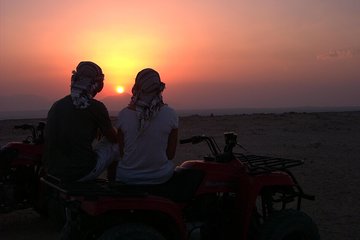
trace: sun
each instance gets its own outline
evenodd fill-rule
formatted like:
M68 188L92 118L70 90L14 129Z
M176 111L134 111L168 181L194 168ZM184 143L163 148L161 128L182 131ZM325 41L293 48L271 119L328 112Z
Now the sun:
M116 92L120 94L124 93L125 90L123 86L116 86Z

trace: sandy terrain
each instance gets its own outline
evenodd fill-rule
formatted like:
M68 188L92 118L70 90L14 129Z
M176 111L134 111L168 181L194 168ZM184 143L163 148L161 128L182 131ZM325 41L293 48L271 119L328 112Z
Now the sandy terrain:
M250 152L256 154L277 156L305 160L305 165L292 169L306 193L313 194L317 197L315 201L303 200L303 210L311 216L318 225L322 239L343 240L353 240L360 239L360 193L359 189L360 179L360 112L339 112L337 113L296 113L274 114L261 114L222 116L197 116L181 117L180 122L180 138L203 134L215 137L221 147L223 142L223 132L232 131L238 133L238 142ZM49 221L40 217L30 209L0 216L0 239L57 239L58 233ZM0 120L0 146L11 140L21 140L24 136L22 132L12 129L13 125L25 122L29 123L39 121L38 120ZM179 145L175 160L178 164L187 159L197 159L208 152L205 144L201 145Z

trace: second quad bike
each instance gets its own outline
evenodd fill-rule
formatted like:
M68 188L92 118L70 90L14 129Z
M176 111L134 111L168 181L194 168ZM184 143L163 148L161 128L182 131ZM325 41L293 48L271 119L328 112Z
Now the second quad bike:
M314 200L313 196L304 193L302 189L289 169L303 164L303 161L242 153L236 153L232 150L238 145L236 133L230 132L224 133L225 145L222 150L212 137L202 136L193 136L189 138L180 140L181 144L191 143L196 144L203 142L208 144L212 154L200 160L187 160L177 167L173 178L165 184L153 185L129 185L106 180L107 179L78 183L67 183L48 175L42 177L42 183L50 189L54 197L61 200L65 210L66 221L61 233L63 239L135 240L184 240L188 239L217 240L233 239L244 240L248 239L257 240L320 240L317 226L311 218L301 210L302 199Z
M43 185L40 179L44 173L41 160L43 153L45 122L39 122L36 126L31 124L14 125L14 129L31 132L31 134L22 141L11 141L0 147L0 213L9 213L18 210L29 208L33 208L41 214L46 214L43 207L42 201L44 196L42 190L40 189Z

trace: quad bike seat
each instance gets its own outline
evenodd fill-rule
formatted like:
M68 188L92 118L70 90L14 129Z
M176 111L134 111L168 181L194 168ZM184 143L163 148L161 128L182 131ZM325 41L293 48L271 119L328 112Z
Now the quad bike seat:
M194 195L204 176L204 174L201 170L191 169L185 169L177 168L172 177L167 182L160 184L126 184L119 182L109 182L109 185L111 188L121 192L132 191L147 193L147 194L159 196L167 198L177 202L184 202L190 200Z
M120 182L108 181L105 179L99 179L83 182L65 182L54 176L48 175L43 176L41 180L50 187L64 194L74 196L81 196L89 198L95 198L99 196L134 197L145 197L149 195L154 195L168 198L177 202L184 202L190 200L194 195L203 178L204 174L201 170L189 169L183 169L179 168L174 173L173 177L168 181L162 184L125 184Z
M147 195L147 193L143 191L140 191L126 187L127 188L115 188L105 179L98 179L90 181L80 182L76 182L72 181L72 182L61 181L61 179L51 175L46 175L41 178L41 181L54 190L55 190L66 195L73 196L81 196L87 198L95 198L99 196L120 196L143 197Z

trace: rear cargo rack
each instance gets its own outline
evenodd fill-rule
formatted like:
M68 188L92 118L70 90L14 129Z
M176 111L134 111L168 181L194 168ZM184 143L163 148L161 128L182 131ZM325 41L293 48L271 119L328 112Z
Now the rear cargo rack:
M247 155L234 153L235 156L248 167L250 174L258 174L271 172L276 171L285 171L290 168L292 167L299 166L304 164L304 161L300 160L296 160L276 157L263 156L255 155Z

